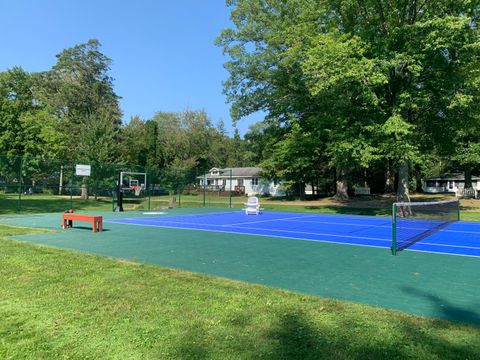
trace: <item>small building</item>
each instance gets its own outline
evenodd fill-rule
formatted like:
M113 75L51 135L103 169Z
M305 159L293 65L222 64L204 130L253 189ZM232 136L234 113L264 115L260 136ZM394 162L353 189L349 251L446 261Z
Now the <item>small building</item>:
M238 194L251 196L256 195L285 196L280 183L281 181L268 179L262 176L262 169L258 167L240 167L238 168L211 168L207 174L197 177L200 185L202 188L206 183L206 189L213 191L229 191L230 189Z
M448 173L439 176L429 177L424 179L423 184L423 190L427 193L439 193L452 192L458 194L464 190L465 186L465 178L463 173ZM476 176L472 176L472 186L474 190L480 190L480 177Z

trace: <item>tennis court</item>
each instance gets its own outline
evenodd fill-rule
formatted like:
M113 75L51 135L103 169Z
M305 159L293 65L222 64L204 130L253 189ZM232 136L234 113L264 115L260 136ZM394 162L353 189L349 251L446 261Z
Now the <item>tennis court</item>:
M152 215L148 217L136 217L121 219L111 219L106 222L143 226L199 230L204 231L244 234L287 238L300 240L326 242L385 248L390 248L392 244L392 223L390 218L359 216L312 214L304 214L284 212L264 212L259 215L246 215L243 211L202 214L169 216L163 215ZM480 257L480 223L454 222L409 247L407 250ZM414 237L420 232L428 230L431 222L427 220L409 220L401 224L404 236Z
M62 213L1 217L0 223L56 230L52 232L10 237L15 240L75 250L86 253L158 265L295 291L308 294L323 296L408 312L414 314L470 323L480 324L480 280L478 276L480 249L480 224L464 222L452 223L394 256L390 253L392 221L386 217L354 216L265 211L258 215L246 215L241 211L233 209L174 209L156 213L142 212L90 212L104 217L103 232L93 233L90 226L78 224L67 230L60 230Z

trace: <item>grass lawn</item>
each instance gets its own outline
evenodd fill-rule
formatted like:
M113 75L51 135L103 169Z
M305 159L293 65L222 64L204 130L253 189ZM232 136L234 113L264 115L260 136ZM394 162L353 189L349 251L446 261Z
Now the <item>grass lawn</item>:
M372 307L294 293L281 290L125 261L100 257L64 250L1 239L2 236L29 233L36 230L5 226L0 227L0 359L302 359L476 359L480 353L480 328L437 320L416 317Z

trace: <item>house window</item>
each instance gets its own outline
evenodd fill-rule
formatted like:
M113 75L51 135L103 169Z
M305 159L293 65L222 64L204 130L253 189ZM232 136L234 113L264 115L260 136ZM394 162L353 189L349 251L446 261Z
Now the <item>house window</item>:
M244 184L244 179L239 179L237 180L238 186L243 186Z
M258 185L258 178L252 178L251 183L253 185Z

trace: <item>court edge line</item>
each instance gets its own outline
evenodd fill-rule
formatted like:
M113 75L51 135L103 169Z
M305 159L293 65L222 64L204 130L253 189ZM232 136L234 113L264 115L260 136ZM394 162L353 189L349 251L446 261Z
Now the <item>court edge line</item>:
M167 212L166 214L167 214L173 217L174 216L179 216L186 217L204 215L229 214L239 212L241 211L234 211L213 213L209 213L189 214L172 214L172 215ZM139 217L133 218L129 217L131 218L114 219L110 219L103 221L106 222L111 222L119 220L128 220L147 219L153 219L150 217ZM167 218L170 216L166 216L160 218L164 219L162 218Z
M221 226L223 227L239 225L261 223L279 221L287 221L293 219L299 219L318 216L323 216L320 214L316 214L310 216L302 217L282 218L265 220L224 225L215 225L196 223L196 225L209 226ZM307 223L324 224L333 225L356 226L371 228L391 228L391 225L376 225L372 224L368 225L358 224L344 223L328 222L304 221L295 220L291 221L300 223L303 222ZM122 219L114 219L104 221L106 222L113 222L126 220L135 221L139 219L148 219L148 221L155 221L155 218L126 218ZM453 230L443 229L438 232L466 233L464 234L480 234L480 232ZM212 213L200 214L178 215L172 215L172 217L179 216L196 216L201 215L224 214L228 214L235 213L235 211L230 212ZM428 228L401 227L401 229L410 230L428 230ZM184 222L172 221L168 222L175 223L184 224ZM167 221L168 217L161 217L162 221ZM367 239L378 240L382 240L375 238L365 238Z
M323 236L328 236L344 238L349 238L366 240L381 241L391 243L391 239L387 238L383 238L363 237L347 235L339 235L327 233L317 233L297 231L282 230L268 229L264 229L252 227L246 227L230 225L219 225L209 224L195 223L194 225L202 226L207 227L215 227L219 226L227 229L230 227L240 229L255 230L268 231L290 233L301 234ZM140 224L132 224L135 225L140 225L151 226L164 227L185 229L189 229L196 230L196 228L186 227L180 227L164 225L158 225L150 224L152 225ZM170 223L185 224L184 222L180 222L170 221ZM224 231L230 233L238 233L236 232L232 232ZM217 230L208 230L212 232ZM206 230L208 229L198 229L201 230ZM148 219L152 221L154 219ZM133 223L126 223L129 224Z
M421 250L409 248L403 250L401 251L415 252L428 253L433 254L437 254L455 256L459 256L475 258L480 258L480 256L476 255L460 254L444 252L431 251L425 250Z
M276 235L253 234L239 233L224 231L220 231L204 229L198 229L182 228L165 226L149 225L139 224L117 223L123 225L145 226L152 227L161 227L171 229L178 229L190 231L197 231L214 232L232 234L237 234L251 236L255 236L270 237L282 239L293 239L302 241L313 242L330 243L339 245L354 246L368 247L382 249L389 249L389 248L382 246L375 245L357 244L324 240L316 240L300 238L292 237L287 237ZM462 256L466 257L479 258L480 256L474 255L462 254L450 253L433 251L410 249L412 248L408 248L403 251L420 252L425 253L445 255L454 256Z
M172 229L178 229L192 231L201 231L217 233L237 234L241 235L254 236L271 237L283 239L293 239L302 241L315 242L330 243L342 245L370 247L382 249L389 249L388 247L376 245L357 244L351 243L342 242L325 240L320 239L318 240L301 238L285 236L275 235L253 234L237 232L217 230L199 229L185 228L170 226L164 226L152 225L140 224L120 223L116 224L125 225L143 226L152 227L156 227Z
M337 243L342 244L346 244L343 242L339 242L324 240L307 239L290 236L255 234L241 232L216 230L202 229L187 227L182 227L163 225L132 223L128 223L113 221L109 221L109 222L127 225L131 225L155 227L160 227L172 229L194 230L225 233L236 234L268 236L291 239L295 239L309 241L316 241ZM260 230L291 233L302 234L337 237L349 239L349 238L366 240L381 241L391 243L391 239L384 239L364 237L318 233L313 233L297 231L280 230L264 229L248 227L235 226L234 228L252 230ZM419 243L425 245L441 247L480 250L480 247L475 247L445 244L440 244L424 242ZM207 227L212 226L221 226L226 228L232 225L221 225L199 224L193 224ZM389 247L370 245L345 243L352 245L387 248ZM171 221L171 223L176 223L183 224L185 223ZM454 253L445 253L443 254L458 255ZM431 253L444 253L440 252L432 251ZM471 255L469 256L476 257L475 255ZM152 218L147 220L153 220ZM428 250L423 252L429 252Z

